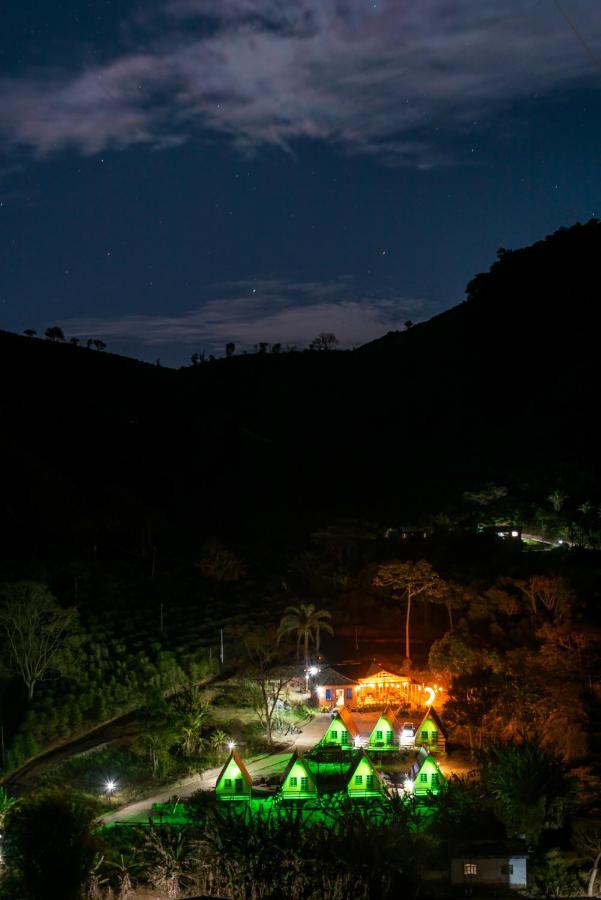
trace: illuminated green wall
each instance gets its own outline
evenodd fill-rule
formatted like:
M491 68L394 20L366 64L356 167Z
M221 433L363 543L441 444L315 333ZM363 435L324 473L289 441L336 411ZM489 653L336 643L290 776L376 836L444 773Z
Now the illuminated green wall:
M287 799L303 799L317 796L317 787L311 771L304 761L300 760L296 760L287 775L282 785L281 790L282 796Z
M439 738L443 747L444 745L444 736L440 733L438 725L428 716L421 724L415 736L415 742L416 746L425 745L429 750L434 751L439 748L438 742Z
M363 797L378 796L382 790L382 786L378 776L373 766L368 758L363 756L350 775L347 786L347 792L350 797Z
M236 762L232 757L217 781L215 789L217 797L221 800L246 800L250 798L251 792L251 787L245 779Z
M346 749L351 749L353 745L353 740L344 723L339 716L335 716L332 720L320 743L322 745L334 745Z
M417 795L424 795L429 791L433 793L438 793L441 785L446 781L438 767L435 760L430 756L428 756L420 769L414 782L413 793Z
M370 735L369 742L369 747L373 749L398 749L398 741L390 722L383 716L381 716L375 726Z

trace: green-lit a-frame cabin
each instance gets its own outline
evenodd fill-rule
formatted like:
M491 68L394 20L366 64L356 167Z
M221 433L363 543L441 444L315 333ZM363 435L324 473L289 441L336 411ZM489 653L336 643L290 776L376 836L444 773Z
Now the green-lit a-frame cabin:
M338 747L344 749L352 749L354 743L354 739L359 736L359 730L350 712L343 706L337 709L328 728L320 742L320 746Z
M381 795L384 789L382 779L368 755L362 750L357 756L350 768L347 777L347 792L349 797L354 798L364 798L377 797Z
M427 711L417 729L415 733L415 746L425 746L429 752L435 753L440 752L444 753L446 749L447 731L440 717L432 705Z
M425 747L421 747L414 763L409 771L405 782L406 788L409 792L418 796L422 796L429 792L436 794L440 791L440 787L447 781L440 770L436 761Z
M309 766L303 757L295 753L293 753L284 773L280 793L281 798L285 800L304 800L314 798L318 796L318 790L315 777Z
M401 726L391 710L388 707L379 717L369 737L369 750L399 750Z
M236 752L232 750L216 781L215 791L218 799L224 801L245 801L250 800L252 789L252 780L244 764Z

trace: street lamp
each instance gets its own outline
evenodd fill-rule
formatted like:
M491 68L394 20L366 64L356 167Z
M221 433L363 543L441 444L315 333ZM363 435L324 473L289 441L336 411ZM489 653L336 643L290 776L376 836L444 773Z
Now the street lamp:
M116 780L112 779L108 779L105 784L105 791L108 796L110 802L112 801L112 797L117 788L117 784Z
M227 745L229 750L232 751L233 751L236 745L237 744L233 741L229 741Z

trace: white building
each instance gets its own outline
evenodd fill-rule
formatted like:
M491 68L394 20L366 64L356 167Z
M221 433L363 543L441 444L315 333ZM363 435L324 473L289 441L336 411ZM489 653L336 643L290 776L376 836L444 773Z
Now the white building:
M487 886L502 885L516 890L527 887L527 852L523 841L501 841L471 841L450 844L449 851L451 866L451 881L452 885L479 886Z

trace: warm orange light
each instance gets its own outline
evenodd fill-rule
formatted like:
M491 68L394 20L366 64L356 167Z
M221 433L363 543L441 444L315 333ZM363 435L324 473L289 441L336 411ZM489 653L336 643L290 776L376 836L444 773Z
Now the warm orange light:
M425 687L424 690L427 696L425 703L426 706L430 706L433 704L435 697L435 690L430 687Z

